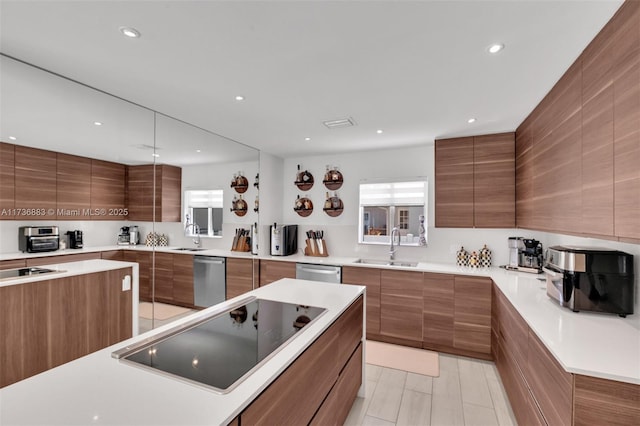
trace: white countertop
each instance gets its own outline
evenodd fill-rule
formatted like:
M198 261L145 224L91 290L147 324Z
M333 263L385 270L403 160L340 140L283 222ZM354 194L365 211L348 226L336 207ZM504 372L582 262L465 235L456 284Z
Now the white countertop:
M101 424L108 425L211 425L226 424L234 418L274 379L314 341L366 288L359 286L350 286L289 279L284 279L248 293L261 298L328 308L328 312L299 332L293 340L229 393L224 395L121 362L111 357L113 351L199 316L205 315L215 307L204 310L185 318L4 388L0 390L0 425L40 424L55 425ZM239 298L235 298L216 306L230 305Z

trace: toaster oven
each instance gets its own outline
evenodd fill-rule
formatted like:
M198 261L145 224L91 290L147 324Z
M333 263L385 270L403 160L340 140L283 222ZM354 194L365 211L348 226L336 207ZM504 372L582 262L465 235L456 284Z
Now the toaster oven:
M23 252L32 253L55 251L59 249L59 230L57 226L25 226L19 227L18 236L18 242L19 250Z

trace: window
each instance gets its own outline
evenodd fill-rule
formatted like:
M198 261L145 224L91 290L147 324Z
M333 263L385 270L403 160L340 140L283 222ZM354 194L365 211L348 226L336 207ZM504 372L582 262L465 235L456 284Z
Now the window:
M360 184L360 210L359 243L368 244L389 244L391 231L394 227L399 230L401 237L401 244L418 246L426 244L427 190L427 181L423 179L414 180L375 182L364 182ZM419 237L422 230L425 234L425 240L421 245Z
M196 236L196 228L199 232L199 235L205 237L222 237L223 208L223 190L219 190L189 190L185 191L184 200L185 209L184 214L185 236ZM193 224L198 226L188 226Z

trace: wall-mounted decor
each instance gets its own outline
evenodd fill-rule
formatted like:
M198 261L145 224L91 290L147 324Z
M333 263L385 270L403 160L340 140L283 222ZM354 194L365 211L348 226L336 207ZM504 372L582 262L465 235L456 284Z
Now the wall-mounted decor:
M343 183L343 175L339 170L338 166L332 166L326 165L326 171L324 176L323 183L327 189L335 191L341 187Z
M303 191L307 191L313 187L314 181L313 175L307 170L302 171L299 164L297 167L296 179L294 183L299 189Z
M299 195L295 202L294 206L294 210L299 216L303 217L307 217L312 213L313 209L313 203L309 198L305 197L300 197Z
M233 188L236 192L241 194L246 192L248 188L248 179L241 173L243 172L238 172L238 174L234 174L234 176L231 182L231 188Z
M324 212L331 217L336 217L342 214L344 207L343 201L339 197L335 191L331 197L328 192L326 194L326 198L323 209Z
M241 217L245 215L246 215L248 208L246 201L242 199L242 195L238 195L240 196L234 196L234 198L232 201L232 206L231 211L235 213L236 215Z

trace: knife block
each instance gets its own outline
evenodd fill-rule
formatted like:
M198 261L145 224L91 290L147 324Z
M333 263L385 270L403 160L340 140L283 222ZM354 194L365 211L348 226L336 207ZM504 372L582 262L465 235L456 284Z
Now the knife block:
M242 236L237 239L236 241L235 237L232 246L231 251L245 252L249 252L251 250L250 237L246 236Z
M322 239L318 240L312 239L305 239L306 246L303 253L307 256L322 257L328 257L328 253L325 241ZM322 248L322 253L319 249L318 244L321 244Z

